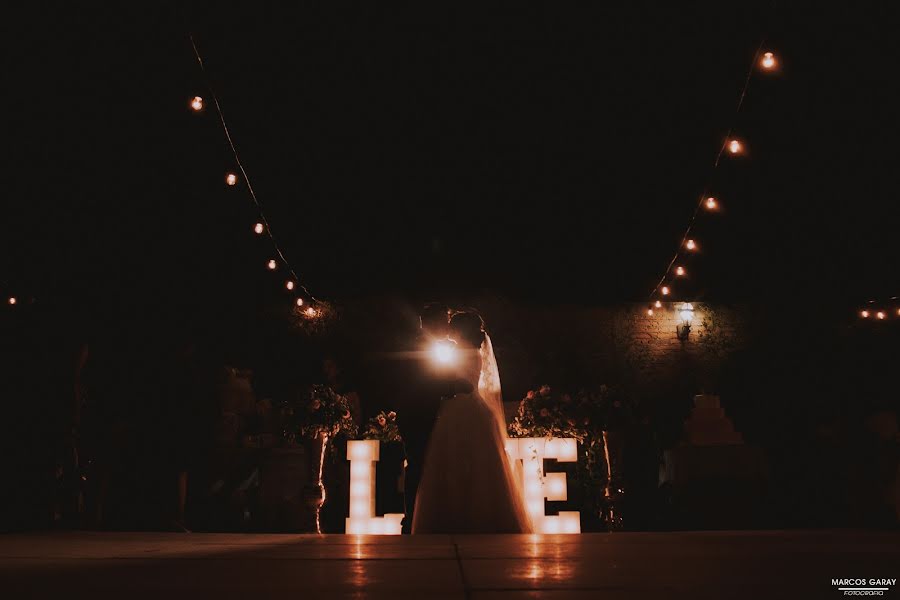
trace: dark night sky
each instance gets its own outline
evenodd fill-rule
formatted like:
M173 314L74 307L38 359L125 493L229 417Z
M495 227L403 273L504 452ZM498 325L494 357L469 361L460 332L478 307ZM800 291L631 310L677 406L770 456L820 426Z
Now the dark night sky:
M8 143L13 157L4 194L1 276L21 295L96 313L140 313L208 306L257 307L280 297L280 281L264 271L269 249L249 232L255 216L243 189L225 189L222 177L232 164L213 113L191 115L186 103L194 94L209 97L186 36L193 30L258 193L287 255L315 293L328 299L397 292L423 297L485 289L515 298L605 303L643 299L669 260L708 177L714 154L729 124L745 73L764 29L785 66L777 77L755 76L735 130L749 141L750 155L737 163L726 161L711 183L727 210L698 226L705 254L689 264L692 296L733 301L763 300L784 305L899 294L895 209L896 103L892 82L898 58L886 4L766 8L766 3L598 6L587 12L544 7L480 10L362 5L350 8L303 4L289 8L146 9L133 15L82 7L68 15L46 10L10 19L5 39Z

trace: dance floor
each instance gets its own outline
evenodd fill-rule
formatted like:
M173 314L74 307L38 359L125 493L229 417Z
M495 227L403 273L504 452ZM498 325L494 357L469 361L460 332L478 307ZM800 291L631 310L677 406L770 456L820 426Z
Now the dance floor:
M0 596L7 598L175 599L266 598L470 598L474 599L663 598L842 598L832 578L897 578L900 574L900 533L834 530L828 531L694 532L590 534L566 536L448 535L401 537L232 534L118 533L83 532L0 535ZM892 586L884 597L900 597L898 586Z

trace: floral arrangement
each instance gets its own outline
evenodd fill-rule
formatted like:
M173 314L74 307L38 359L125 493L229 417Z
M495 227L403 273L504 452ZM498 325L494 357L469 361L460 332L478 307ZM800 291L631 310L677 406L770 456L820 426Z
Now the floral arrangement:
M331 439L343 431L349 437L356 437L357 427L352 418L350 404L347 398L337 393L326 385L317 384L310 387L305 398L305 413L298 415L299 432L301 436L314 438L321 434L328 435Z
M382 442L401 442L402 440L396 421L397 415L393 410L386 413L383 411L368 421L363 435L363 439L378 440Z
M603 430L617 427L629 418L630 409L609 387L602 385L593 390L582 389L573 394L554 391L549 385L544 385L536 390L530 390L520 402L516 416L507 429L511 437L574 437L580 442L597 435Z

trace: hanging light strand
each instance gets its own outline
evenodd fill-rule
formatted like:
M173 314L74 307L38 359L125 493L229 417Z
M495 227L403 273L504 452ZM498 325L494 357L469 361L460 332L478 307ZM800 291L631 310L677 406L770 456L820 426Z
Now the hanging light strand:
M707 201L710 197L707 187L701 195L689 221L678 248L659 281L649 294L651 298L656 295L669 278L673 267L681 256L682 252L686 249L693 251L696 246L689 237L700 214L707 205ZM746 97L750 82L755 71L759 68L760 60L765 44L765 37L762 38L754 54L740 93L733 117L734 121L740 113ZM743 143L733 137L734 125L732 124L728 129L715 156L709 177L710 181L713 174L719 166L723 155L735 143L730 153L739 154L743 151ZM718 205L715 201L712 208Z
M872 317L876 320L884 320L900 318L900 296L894 295L885 300L880 300L872 299L867 301L865 307L861 309L857 312L858 316L864 319L868 319Z
M235 163L242 176L243 181L258 212L260 221L264 230L256 233L267 235L273 247L281 262L290 274L301 290L313 301L318 301L304 284L300 283L300 279L280 248L273 234L272 229L266 217L261 204L253 189L250 178L244 167L224 117L218 97L212 85L211 80L205 69L205 65L192 34L188 33L193 51L203 75L226 139L234 157Z

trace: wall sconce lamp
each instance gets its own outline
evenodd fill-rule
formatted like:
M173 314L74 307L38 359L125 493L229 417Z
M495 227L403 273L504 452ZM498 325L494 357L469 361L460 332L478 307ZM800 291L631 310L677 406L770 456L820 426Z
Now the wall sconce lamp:
M688 303L683 303L680 309L681 324L676 327L676 335L677 339L683 342L687 340L691 331L691 327L694 311L692 304Z

